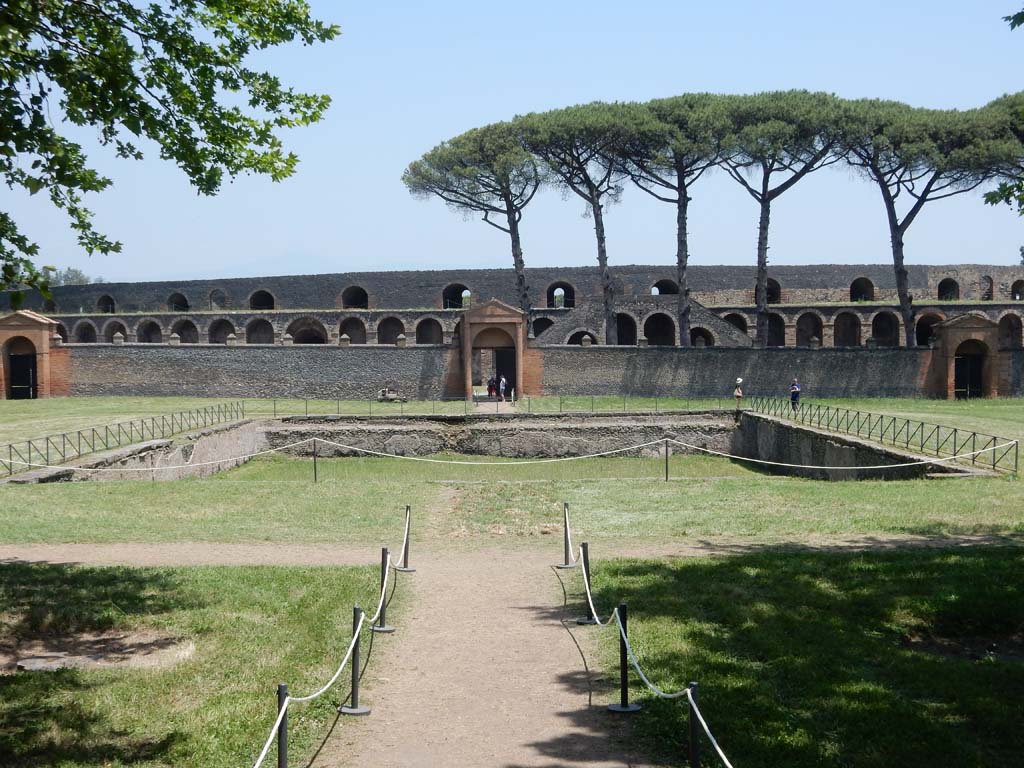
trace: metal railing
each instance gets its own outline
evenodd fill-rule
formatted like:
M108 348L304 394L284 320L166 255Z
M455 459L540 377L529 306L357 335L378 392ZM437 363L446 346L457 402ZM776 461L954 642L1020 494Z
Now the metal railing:
M969 454L956 462L985 467L997 471L1018 473L1018 440L911 419L804 401L795 409L789 399L774 397L753 397L748 408L756 413L787 419L823 430L850 435L941 458Z
M57 433L37 438L13 442L0 447L0 474L10 475L31 469L36 465L53 465L93 453L151 440L165 438L184 432L245 418L244 401L223 403L165 415L140 418L105 426L91 427L69 432Z

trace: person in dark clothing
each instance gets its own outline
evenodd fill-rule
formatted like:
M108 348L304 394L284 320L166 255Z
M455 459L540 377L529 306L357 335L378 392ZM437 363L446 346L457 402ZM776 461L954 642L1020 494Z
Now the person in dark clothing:
M791 405L793 411L796 412L799 408L799 403L801 392L801 386L797 378L794 378L789 388Z

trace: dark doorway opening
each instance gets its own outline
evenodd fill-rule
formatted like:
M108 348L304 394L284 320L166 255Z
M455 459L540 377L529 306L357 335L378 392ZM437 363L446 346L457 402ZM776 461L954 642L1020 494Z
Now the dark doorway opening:
M27 339L20 337L11 340L6 346L5 353L8 376L8 399L37 399L37 375L36 354L34 345Z
M499 380L503 375L506 380L506 398L509 398L510 391L515 388L516 378L517 373L516 366L516 353L514 348L499 348L494 350L494 361L496 378Z
M620 313L616 315L617 337L618 345L625 346L637 346L637 327L636 322L631 315Z
M984 367L987 350L982 343L971 340L960 345L956 351L954 359L954 395L956 399L971 399L984 397Z

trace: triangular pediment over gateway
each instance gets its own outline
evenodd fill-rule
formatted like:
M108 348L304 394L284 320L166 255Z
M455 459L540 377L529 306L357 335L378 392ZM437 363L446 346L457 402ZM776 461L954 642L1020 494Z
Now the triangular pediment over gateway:
M20 329L37 331L41 329L54 328L59 324L57 322L49 318L29 310L19 310L0 318L0 329L7 331L14 331Z
M982 314L976 313L967 313L939 323L935 325L944 329L955 329L959 330L974 329L978 329L989 330L998 328L998 324Z
M524 313L520 310L497 299L491 299L474 306L465 312L464 317L468 322L477 323L517 323L523 321Z

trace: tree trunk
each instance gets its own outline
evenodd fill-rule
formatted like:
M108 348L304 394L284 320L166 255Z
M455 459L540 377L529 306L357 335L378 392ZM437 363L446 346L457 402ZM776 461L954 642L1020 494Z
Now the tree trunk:
M768 236L771 200L763 193L760 199L760 212L757 247L757 266L755 290L756 324L756 339L759 344L767 345L768 316L767 309L767 276Z
M898 226L891 232L892 253L898 297L905 334L905 347L910 348L916 347L915 314L909 290L909 279L907 271L904 265L904 248L902 232Z
M519 223L517 213L513 206L506 205L506 210L508 226L511 242L511 247L516 279L516 286L520 309L528 315L531 308L531 304L525 274L525 266L518 224Z
M686 187L682 186L679 191L677 202L677 270L678 298L677 315L679 334L679 346L684 347L690 346L690 293L687 280L688 250L688 229L687 224L688 204L689 200Z
M597 243L598 262L601 278L603 297L603 311L605 323L605 344L612 345L617 345L617 329L614 308L614 294L611 274L608 267L606 241L602 208L599 196L595 194L591 198L591 206Z

